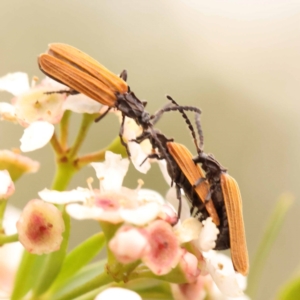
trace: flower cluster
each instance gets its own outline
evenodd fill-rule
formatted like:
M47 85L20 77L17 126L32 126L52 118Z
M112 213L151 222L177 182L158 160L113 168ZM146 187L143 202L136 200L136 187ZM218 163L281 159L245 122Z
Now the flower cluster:
M169 287L165 293L176 299L247 299L243 293L246 283L245 278L234 271L231 260L226 256L213 251L219 231L210 217L201 222L191 216L184 203L180 221L177 217L176 207L178 202L174 188L170 188L165 198L155 191L142 188L144 183L139 179L137 188L132 189L122 186L131 161L108 150L116 150L123 146L114 142L103 150L80 157L77 152L83 141L82 130L73 147L66 146L68 123L62 120L69 111L88 115L84 128L103 112L103 106L83 95L69 95L58 91L65 91L66 87L46 77L39 85L35 78L30 89L27 75L23 73L14 73L0 78L0 89L12 93L14 97L11 104L0 102L0 115L2 119L19 124L25 128L20 147L21 151L26 152L41 148L50 142L56 152L59 175L51 189L46 188L38 193L38 198L30 200L21 212L15 227L16 232L10 233L5 224L0 223L0 244L5 246L0 250L6 250L8 246L16 245L20 250L19 240L26 252L22 259L21 265L28 266L27 272L38 271L39 277L32 287L24 278L24 289L20 288L24 271L21 267L15 280L16 265L11 266L7 282L4 287L0 285L0 295L20 299L26 296L41 295L43 299L61 299L71 299L89 292L94 292L94 299L141 299L143 292L142 286L155 292L159 291L159 286L167 283ZM7 201L15 189L14 181L26 173L37 172L40 164L22 155L17 151L1 150L0 155L0 220L4 219L4 213ZM152 149L148 140L140 144L132 142L141 132L141 128L131 119L126 118L124 125L124 139L128 142L132 163L139 172L145 173L149 170L152 160L145 160ZM103 232L85 241L67 255L66 251L70 228L69 216L77 220L92 219L99 223ZM66 187L72 175L89 162L94 169L99 183L95 189L93 179L89 178L86 186L67 191ZM106 244L107 258L101 266L88 263ZM169 184L165 161L159 161L160 167ZM61 136L60 141L55 134L55 126L61 123ZM5 263L0 260L0 270L7 268ZM19 250L15 261L19 261L21 253ZM4 276L0 271L0 278Z

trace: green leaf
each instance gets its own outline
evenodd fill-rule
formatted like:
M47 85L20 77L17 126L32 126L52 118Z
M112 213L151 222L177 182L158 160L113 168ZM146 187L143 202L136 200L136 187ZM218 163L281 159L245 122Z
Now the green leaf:
M105 237L103 231L92 236L72 250L66 257L59 274L50 289L51 293L57 290L64 285L66 281L82 268L96 256L102 249L105 244Z
M246 292L250 297L252 299L256 299L256 293L258 285L259 284L262 271L267 258L278 235L281 229L288 211L292 204L294 199L293 195L287 194L283 194L279 199L272 213L267 222L265 231L262 238L251 267L250 269L250 273L248 277L248 286Z
M68 245L69 238L70 232L70 218L68 214L64 211L62 212L65 225L65 231L63 234L63 241L59 250L52 253L44 256L44 260L41 269L39 273L35 274L36 279L33 288L33 296L35 297L45 292L53 282L60 271L62 265L65 258Z
M300 277L297 277L290 281L282 288L281 287L281 291L280 291L277 299L280 300L292 300L299 299L300 291Z
M103 260L102 261L90 264L91 265L86 266L83 268L73 276L69 278L66 280L64 285L58 290L53 294L49 294L51 296L45 299L57 300L55 299L60 299L62 296L72 292L75 289L79 287L83 286L94 279L94 278L99 276L103 273L106 262L107 261Z
M24 251L22 259L19 267L17 273L15 280L14 287L11 298L11 300L16 300L23 299L23 298L28 292L32 287L33 283L36 279L36 275L39 268L41 264L42 256L33 255L26 251Z

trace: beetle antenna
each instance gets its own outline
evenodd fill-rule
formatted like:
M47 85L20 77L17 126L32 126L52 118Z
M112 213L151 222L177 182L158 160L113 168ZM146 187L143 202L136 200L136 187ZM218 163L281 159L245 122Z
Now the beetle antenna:
M196 146L197 150L197 152L199 152L197 139L196 136L194 128L190 120L187 115L184 111L179 108L181 107L170 95L166 95L167 99L171 101L171 103L175 105L178 109L185 121L188 126L189 129L193 138L195 146ZM199 115L201 112L200 110L200 112ZM196 114L197 116L197 113Z

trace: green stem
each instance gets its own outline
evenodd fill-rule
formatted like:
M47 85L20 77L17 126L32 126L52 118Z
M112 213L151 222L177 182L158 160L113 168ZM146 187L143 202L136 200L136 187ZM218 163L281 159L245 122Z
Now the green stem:
M63 154L63 150L57 138L57 136L55 132L54 132L52 137L50 141L50 143L56 155L58 156Z
M73 176L78 170L72 162L66 161L62 161L57 163L57 168L52 185L52 189L60 191L64 191L67 187L69 183Z
M87 293L91 291L114 281L113 280L106 272L103 272L103 273L94 278L85 284L74 289L70 292L54 300L68 300L73 299Z
M3 220L4 222L4 215L7 203L7 201L5 200L1 200L0 203L0 234L3 233L4 233ZM1 246L1 241L0 244Z
M66 111L65 111L62 120L61 118L60 127L60 140L61 146L64 151L66 151L68 147L67 145L69 133L69 124L71 113L72 112L68 110Z
M105 152L107 151L111 151L115 153L120 154L124 157L128 156L127 155L126 150L122 144L121 145L120 139L121 138L117 137L111 142L112 143L105 148L93 153L79 157L77 161L77 166L80 168L92 162L95 162L104 161L105 157Z
M285 194L280 197L271 215L268 220L267 225L254 259L251 268L250 273L248 277L248 285L246 293L248 294L251 299L256 299L256 294L262 271L266 261L267 256L271 250L273 244L277 237L280 230L282 226L288 211L293 202L294 198L291 194Z
M87 135L88 130L93 123L96 115L84 113L86 114L83 114L81 125L75 141L73 145L70 150L69 157L71 158L75 157L82 144L85 139Z
M18 234L8 235L0 234L0 245L7 244L5 243L10 243L19 241L19 237Z

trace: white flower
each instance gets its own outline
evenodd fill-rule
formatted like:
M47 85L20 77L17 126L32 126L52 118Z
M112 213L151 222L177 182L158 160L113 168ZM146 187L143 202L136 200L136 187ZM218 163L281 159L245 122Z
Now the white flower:
M21 144L20 149L24 152L29 152L43 147L49 142L53 135L54 131L54 126L51 124L47 122L43 121L38 121L31 123L24 131L24 133L20 140Z
M66 211L73 217L77 219L92 219L105 221L114 224L125 222L140 226L147 224L161 216L165 215L164 207L165 203L164 199L157 193L153 191L140 189L140 187L134 190L122 186L123 180L128 169L129 163L129 159L124 159L119 155L107 151L105 155L106 160L102 163L92 163L100 182L100 189L94 189L90 186L89 190L81 188L67 192L63 192L44 190L38 193L43 200L54 203L67 204ZM73 202L82 202L80 204Z
M131 300L142 300L142 298L135 292L127 289L115 287L111 288L109 288L100 293L95 299L96 300L112 300L116 299Z
M6 91L12 93L15 97L12 101L12 105L7 103L0 103L0 115L3 119L14 122L18 122L24 127L34 127L35 129L29 128L30 134L30 139L26 138L29 132L23 134L21 147L22 151L32 151L41 148L49 142L54 132L54 125L60 121L66 109L81 113L98 113L102 105L95 101L81 94L67 97L67 93L56 93L54 92L68 90L69 88L51 79L46 77L40 84L36 85L36 78L32 81L32 86L30 87L27 74L20 72L12 73L0 78L0 90ZM36 128L40 125L34 125L38 122L44 122L43 129L38 131ZM34 135L31 131L34 130Z
M113 190L118 191L122 186L123 179L128 170L129 164L129 159L122 159L122 155L115 154L109 151L106 151L105 156L105 163L91 163L92 167L95 169L97 178L100 179L101 188L106 191Z
M235 272L233 266L231 259L225 255L218 253L214 251L207 252L209 253L204 253L204 257L206 262L206 267L208 271L214 282L217 286L223 295L227 297L244 297L243 289L245 288L245 284L241 285L239 282L242 275Z

